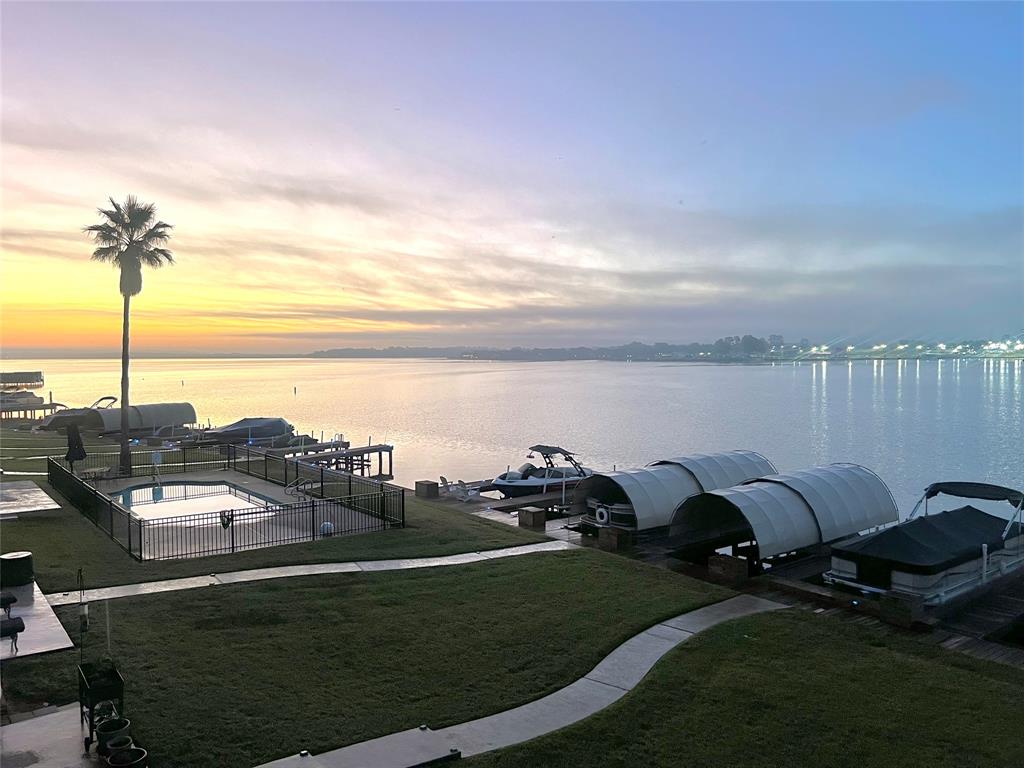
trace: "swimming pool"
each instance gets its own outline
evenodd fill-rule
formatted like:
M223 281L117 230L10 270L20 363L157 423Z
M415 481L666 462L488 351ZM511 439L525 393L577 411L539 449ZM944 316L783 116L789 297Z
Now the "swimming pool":
M112 499L139 517L146 519L155 519L263 507L279 504L275 500L229 482L193 482L171 481L135 486L112 493Z

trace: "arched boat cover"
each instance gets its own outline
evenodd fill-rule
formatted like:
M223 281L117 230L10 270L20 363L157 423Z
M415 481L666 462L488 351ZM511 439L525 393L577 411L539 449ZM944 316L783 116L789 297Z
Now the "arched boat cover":
M724 453L708 454L697 454L652 462L647 466L669 465L674 464L682 467L692 474L703 490L726 488L764 475L777 473L777 469L773 463L760 454L753 451L736 450Z
M193 406L189 403L160 403L129 406L128 413L130 430L156 429L167 426L179 426L196 423L196 414ZM120 431L121 423L121 408L98 408L91 409L94 415L92 419L98 419L102 425L102 432Z
M1015 507L1021 506L1024 501L1024 492L992 484L972 482L942 482L929 485L925 490L924 496L930 499L941 493L958 497L998 501L1006 501Z
M789 473L769 475L731 488L712 491L689 499L679 507L678 518L707 519L708 510L719 508L722 499L740 512L749 524L757 543L760 557L769 557L846 537L863 530L896 521L898 514L896 504L888 488L876 474L862 466L851 464L833 464Z
M597 495L611 484L617 485L628 498L636 518L638 531L668 525L674 512L683 500L707 490L735 484L777 471L774 465L764 457L754 451L730 451L713 454L698 454L656 461L643 468L594 474L578 483L574 493L574 503L582 513L587 497Z

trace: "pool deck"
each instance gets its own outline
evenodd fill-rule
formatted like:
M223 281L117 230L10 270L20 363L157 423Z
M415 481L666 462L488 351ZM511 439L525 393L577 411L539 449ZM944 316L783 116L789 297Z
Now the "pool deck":
M156 479L163 483L179 482L200 484L205 483L228 483L280 503L292 503L300 499L286 494L283 486L255 477L228 469L197 472L159 474ZM98 489L109 495L130 488L148 485L154 482L154 478L143 476L92 481Z

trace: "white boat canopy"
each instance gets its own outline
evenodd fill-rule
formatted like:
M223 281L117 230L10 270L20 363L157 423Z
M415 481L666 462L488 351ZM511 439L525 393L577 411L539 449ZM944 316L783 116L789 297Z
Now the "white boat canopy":
M715 490L692 497L681 504L673 519L673 531L727 530L734 527L739 514L746 521L757 543L759 556L764 558L838 540L871 528L897 521L898 511L893 496L883 481L871 470L856 464L832 464L788 473L768 475L730 488Z
M167 426L179 426L196 423L196 415L194 407L189 403L160 403L156 404L142 404L128 407L129 430L156 429ZM92 411L102 424L101 432L119 431L121 424L121 408L97 408Z
M669 525L674 512L685 499L709 490L733 485L777 471L776 467L767 459L756 452L739 450L712 454L697 454L655 461L642 468L620 471L597 473L581 481L576 487L573 498L574 514L586 514L588 498L604 499L625 496L632 507L636 520L636 530L642 530Z

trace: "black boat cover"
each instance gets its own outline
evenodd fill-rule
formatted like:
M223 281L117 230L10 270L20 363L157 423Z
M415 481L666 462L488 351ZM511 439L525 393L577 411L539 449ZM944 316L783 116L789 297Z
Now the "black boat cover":
M928 486L925 490L925 498L932 498L941 493L964 498L972 498L999 501L1007 501L1015 507L1020 506L1024 497L1024 493L1005 487L990 484L973 482L940 482Z
M887 564L893 569L912 573L933 574L980 557L982 544L987 544L990 552L1004 547L1003 534L1008 521L968 505L960 508L917 518L874 534L844 541L832 546L833 555L856 562L867 560ZM1022 532L1021 523L1014 523L1007 537L1019 536Z
M221 428L208 430L206 434L212 436L247 439L268 438L291 432L293 428L291 424L282 418L249 417L245 418Z

